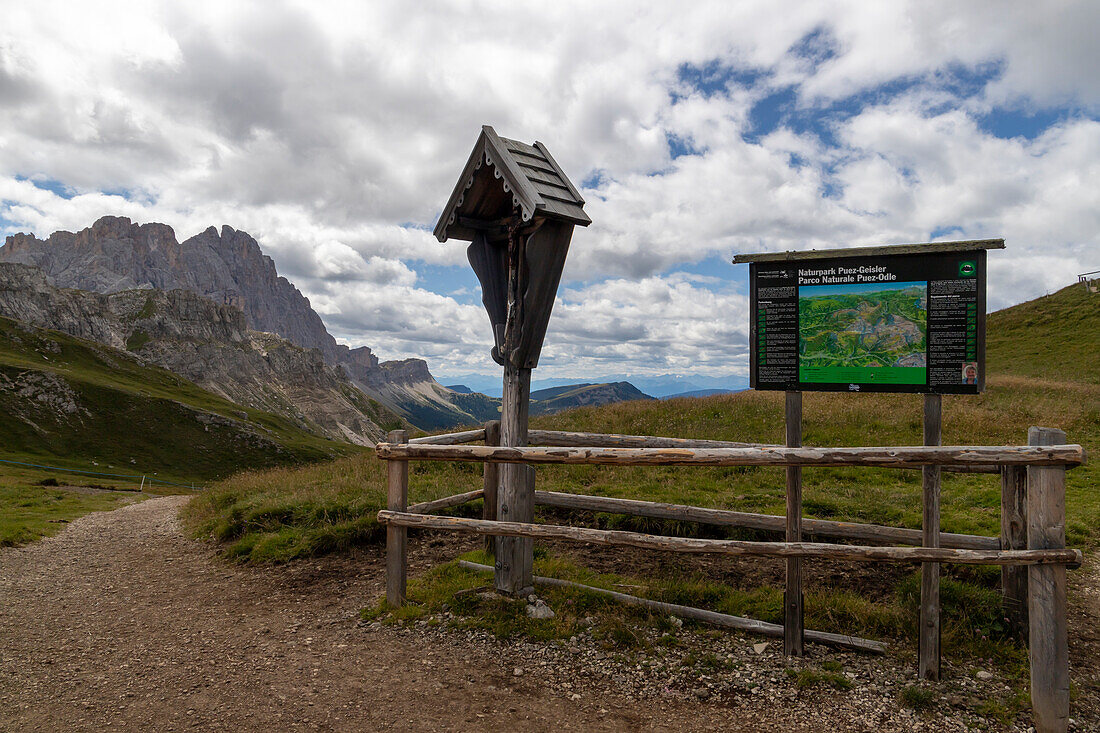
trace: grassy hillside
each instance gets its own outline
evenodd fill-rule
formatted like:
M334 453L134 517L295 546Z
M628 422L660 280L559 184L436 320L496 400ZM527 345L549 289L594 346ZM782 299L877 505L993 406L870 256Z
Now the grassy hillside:
M944 444L1022 444L1030 424L1058 427L1095 454L1100 448L1100 379L1095 360L1096 333L1100 333L1100 297L1085 298L1084 290L1070 289L990 316L988 392L980 396L949 396L944 399ZM187 519L195 530L221 539L235 556L254 560L285 559L333 549L378 537L371 514L385 502L382 463L366 455L300 470L253 473L224 482L192 502ZM767 442L782 442L784 397L780 393L748 392L702 398L631 402L574 410L532 420L533 427ZM782 470L758 468L689 469L672 467L636 468L542 466L538 470L539 488L782 514L784 483ZM816 468L804 470L804 503L807 516L920 527L920 472L865 469ZM822 445L919 444L921 437L921 398L917 395L806 393L804 443ZM947 474L944 478L943 530L997 535L999 528L999 481L996 476ZM1096 461L1069 473L1067 484L1067 535L1071 544L1090 547L1100 542L1100 501L1094 489L1100 482ZM480 467L474 465L412 463L410 499L418 501L480 487ZM603 525L654 527L654 523L608 516L598 518ZM1076 341L1092 339L1093 349L1077 347Z
M0 435L5 436L0 449L2 459L128 474L157 472L158 478L181 481L202 481L223 477L242 469L306 463L346 455L359 449L307 434L276 414L241 407L218 397L167 371L144 363L125 352L57 332L25 327L12 320L0 318Z
M987 323L987 368L992 375L1009 374L1045 380L1079 383L1100 384L1100 294L1087 292L1083 286L1077 284L1040 298L991 314Z

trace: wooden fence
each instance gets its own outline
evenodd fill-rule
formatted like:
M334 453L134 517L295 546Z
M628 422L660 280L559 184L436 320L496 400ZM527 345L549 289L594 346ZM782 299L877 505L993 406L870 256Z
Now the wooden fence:
M840 448L800 447L800 435L787 435L787 446L656 437L531 430L528 436L534 447L499 447L499 423L492 422L480 429L408 440L405 431L393 431L376 449L378 457L388 462L388 503L377 519L387 527L387 601L395 607L405 603L408 527L512 538L538 538L691 553L784 558L788 562L783 626L691 608L696 617L719 625L783 637L785 653L799 654L804 639L867 651L882 651L882 643L802 629L802 558L919 563L926 569L922 592L921 650L939 651L938 563L1001 565L1004 613L1030 648L1032 704L1037 732L1065 731L1069 712L1069 677L1066 614L1066 570L1082 564L1082 552L1065 548L1065 471L1086 461L1082 446L1065 444L1065 433L1055 429L1030 428L1028 446L912 446ZM800 468L807 466L851 466L911 469L993 473L1001 475L1001 532L999 538L938 532L938 513L920 530L802 518ZM533 466L538 464L725 466L771 466L787 468L787 515L777 516L641 501L533 490ZM794 541L768 542L685 538L547 524L497 521L496 493L500 463L528 467L534 504L567 509L607 512L761 530L892 544L877 546ZM484 466L483 488L411 506L407 502L409 460L482 462ZM482 520L431 514L480 498L485 500ZM623 602L656 607L659 603L619 593ZM536 582L561 585L564 581L536 577ZM798 517L796 533L790 533L790 517Z

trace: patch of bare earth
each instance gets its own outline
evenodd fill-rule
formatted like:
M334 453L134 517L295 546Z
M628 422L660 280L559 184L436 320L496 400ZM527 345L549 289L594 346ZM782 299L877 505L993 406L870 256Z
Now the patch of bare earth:
M0 730L102 730L106 729L319 730L603 730L860 731L965 730L970 719L945 713L922 718L899 706L897 692L907 672L897 661L842 656L856 686L851 690L798 690L784 673L788 663L775 653L775 642L760 656L751 647L758 639L727 634L713 644L750 683L740 686L702 673L689 681L646 660L605 653L582 639L561 646L503 642L475 633L425 625L404 629L359 624L357 612L383 593L383 551L375 549L272 569L228 566L207 545L184 537L175 515L186 497L164 497L77 519L59 535L25 547L0 549ZM1075 607L1072 624L1074 677L1081 691L1075 706L1096 709L1097 567L1093 562L1076 582L1085 608ZM422 534L411 542L411 571L415 573L478 542Z

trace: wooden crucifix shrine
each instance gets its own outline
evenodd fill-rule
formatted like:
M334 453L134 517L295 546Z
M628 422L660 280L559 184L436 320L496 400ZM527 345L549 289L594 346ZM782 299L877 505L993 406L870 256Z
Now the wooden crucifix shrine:
M527 445L531 370L536 367L575 224L586 227L591 221L583 210L584 200L541 142L531 145L498 136L491 126L484 127L433 232L442 243L451 238L469 241L468 258L482 286L483 300L493 330L492 358L504 368L500 444L510 447ZM524 595L532 590L533 547L531 538L501 537L496 540L495 580L498 591ZM517 463L501 466L495 518L501 521L532 522L534 507L534 469Z

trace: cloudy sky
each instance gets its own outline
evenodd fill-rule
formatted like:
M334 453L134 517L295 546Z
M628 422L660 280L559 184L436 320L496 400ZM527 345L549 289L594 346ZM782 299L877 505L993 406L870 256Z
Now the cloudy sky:
M1003 236L1009 249L990 254L990 305L1000 308L1058 288L1100 265L1100 2L690 2L319 2L0 2L0 234L82 229L105 213L171 224L181 239L221 223L253 233L281 271L305 292L336 337L353 345L370 345L383 358L421 356L441 375L491 372L489 327L461 241L440 244L429 234L483 123L514 139L544 142L584 194L593 226L576 232L539 371L542 377L616 374L746 374L747 270L728 263L734 253Z

